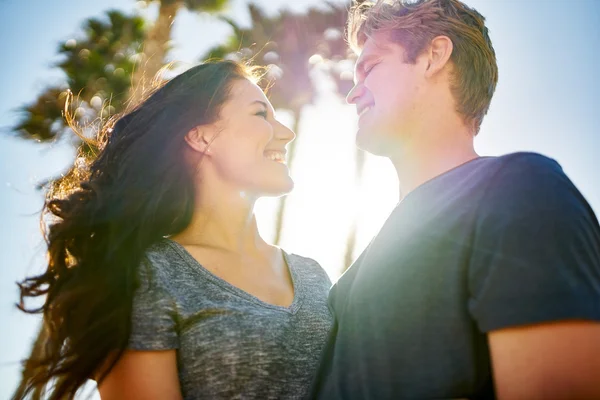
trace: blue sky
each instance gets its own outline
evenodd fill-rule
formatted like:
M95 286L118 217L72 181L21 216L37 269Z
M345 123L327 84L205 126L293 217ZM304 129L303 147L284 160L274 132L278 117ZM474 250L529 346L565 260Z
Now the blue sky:
M481 155L494 155L523 150L540 152L558 160L595 209L600 213L600 188L597 177L600 170L600 76L597 72L600 58L600 3L594 0L470 0L469 4L485 15L497 55L500 73L498 89L477 141L477 148ZM355 208L361 208L359 249L367 243L396 201L396 185L391 167L383 160L371 157L368 161L365 186L357 189L352 182L352 148L355 119L354 110L331 96L323 95L317 104L308 108L301 126L296 190L291 196L283 244L286 249L317 259L335 279L341 257L347 223ZM72 158L71 148L63 144L43 145L21 141L9 136L3 130L0 136L0 322L0 398L7 398L14 387L18 371L18 359L24 356L34 332L36 320L16 312L13 305L17 299L16 280L43 267L43 248L38 227L38 213L42 205L42 195L34 189L36 183L63 170ZM60 79L60 74L50 69L59 41L74 37L85 17L96 16L111 8L134 10L133 0L70 1L66 0L0 0L0 53L5 57L0 69L0 128L14 124L16 107L32 100L43 87ZM207 17L182 13L174 26L175 48L171 55L173 59L191 62L228 33L228 27ZM273 12L287 2L297 11L322 1L258 0ZM247 22L244 0L233 1L230 14L242 23ZM264 215L264 229L268 237L273 203L267 201L257 213ZM350 197L358 199L345 208L338 206ZM142 12L151 19L157 10L151 8ZM333 181L338 186L333 194L330 188Z

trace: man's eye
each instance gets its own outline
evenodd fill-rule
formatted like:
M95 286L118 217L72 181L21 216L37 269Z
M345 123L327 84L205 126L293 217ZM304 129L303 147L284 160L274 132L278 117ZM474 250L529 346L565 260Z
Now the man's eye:
M261 111L259 112L258 112L254 115L260 116L266 119L267 119L267 111Z
M365 68L365 75L368 75L373 69L377 64L373 64Z

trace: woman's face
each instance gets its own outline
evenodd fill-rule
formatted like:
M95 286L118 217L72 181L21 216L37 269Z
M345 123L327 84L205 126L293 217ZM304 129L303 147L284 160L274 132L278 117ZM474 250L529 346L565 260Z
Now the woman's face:
M219 121L215 123L216 132L215 137L210 146L210 160L220 179L251 196L275 196L285 194L292 190L293 184L286 162L286 145L295 139L295 134L275 119L273 108L263 92L257 85L245 79L240 79L233 82L229 98L222 106Z

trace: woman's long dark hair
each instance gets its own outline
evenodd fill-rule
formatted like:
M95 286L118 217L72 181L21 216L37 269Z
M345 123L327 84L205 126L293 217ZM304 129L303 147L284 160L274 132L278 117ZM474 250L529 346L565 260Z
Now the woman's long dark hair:
M73 398L80 387L90 378L103 379L125 350L129 339L133 295L138 286L137 270L148 247L162 238L180 232L189 224L193 213L194 197L193 177L183 155L186 133L197 126L214 122L218 117L220 108L229 95L232 82L237 79L255 79L252 68L231 61L215 61L196 66L167 82L132 111L108 123L99 137L100 153L91 163L76 162L70 174L51 185L42 215L51 219L44 233L48 251L48 265L44 274L27 278L19 284L21 300L18 307L26 313L43 313L43 324L30 356L23 363L22 380L13 397L19 400L29 395L35 399L48 394L50 399ZM30 310L23 304L26 297L46 296L42 307Z

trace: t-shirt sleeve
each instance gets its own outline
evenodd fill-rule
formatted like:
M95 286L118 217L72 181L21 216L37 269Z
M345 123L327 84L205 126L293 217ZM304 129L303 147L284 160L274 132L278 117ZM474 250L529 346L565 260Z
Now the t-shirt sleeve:
M148 262L143 262L139 269L140 286L136 291L133 301L130 338L128 348L135 350L166 350L179 348L179 341L176 326L177 315L175 302L168 294L156 273L156 269Z
M600 320L600 230L597 219L589 205L555 161L537 154L528 154L510 159L493 177L476 214L472 256L469 265L468 283L470 292L469 311L483 332L514 326L573 319Z

